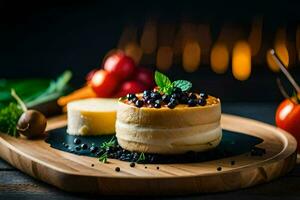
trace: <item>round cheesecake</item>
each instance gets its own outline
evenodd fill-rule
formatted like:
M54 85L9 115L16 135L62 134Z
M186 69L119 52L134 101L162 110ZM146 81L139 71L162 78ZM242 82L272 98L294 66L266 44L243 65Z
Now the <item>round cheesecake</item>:
M202 106L198 106L190 107L185 104L178 104L175 108L171 109L166 106L160 108L148 107L150 106L137 107L129 101L125 99L120 99L118 103L116 126L116 135L119 145L126 150L146 153L169 154L179 154L191 151L199 152L206 151L215 147L220 143L222 136L222 130L220 126L221 110L221 104L219 99L209 95L206 100L206 104Z

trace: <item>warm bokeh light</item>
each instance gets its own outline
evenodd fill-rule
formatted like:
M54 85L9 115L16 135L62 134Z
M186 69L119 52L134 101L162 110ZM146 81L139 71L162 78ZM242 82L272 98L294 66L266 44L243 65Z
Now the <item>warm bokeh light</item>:
M198 27L197 31L198 39L199 43L201 47L201 63L204 64L209 64L210 53L210 49L212 44L212 41L210 27L208 24L199 24Z
M248 41L251 48L251 55L253 56L257 55L261 47L262 38L262 34L263 22L261 18L260 19L256 19L253 21L251 31L248 38Z
M201 51L199 43L196 41L189 41L184 45L182 57L183 65L184 70L187 72L193 72L197 70L200 64Z
M289 63L289 55L287 47L286 35L286 31L284 28L280 28L276 33L275 39L274 42L274 49L276 53L286 67L288 67ZM266 57L269 68L273 71L276 72L280 71L280 69L278 65L274 61L269 51L268 50Z
M139 64L142 57L143 53L142 49L139 47L137 43L131 42L132 43L128 43L125 47L124 50L126 55L131 57L135 62L137 64Z
M158 48L156 60L156 65L159 70L165 71L169 69L172 65L173 59L173 49L171 47L167 46L162 46Z
M121 35L120 39L118 43L118 49L122 49L124 50L126 45L129 43L134 42L138 41L137 40L137 27L133 26L126 26L123 31Z
M232 57L232 72L235 78L239 80L244 80L248 79L251 73L251 49L249 44L245 41L239 41L237 42L236 42L233 48Z
M220 42L216 42L212 48L211 53L210 60L211 66L213 71L220 74L225 73L228 68L229 60L229 52L227 47L224 43Z
M154 52L156 50L157 44L157 26L155 22L154 21L150 21L145 24L143 32L141 37L141 41L140 43L144 53L146 54L150 54Z

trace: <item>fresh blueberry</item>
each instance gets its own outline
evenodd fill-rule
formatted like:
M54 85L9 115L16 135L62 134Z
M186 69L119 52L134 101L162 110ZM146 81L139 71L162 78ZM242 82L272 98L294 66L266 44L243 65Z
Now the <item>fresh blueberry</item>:
M136 98L136 95L132 93L130 93L126 95L127 99L129 100L133 100L133 98Z
M96 153L98 151L98 147L94 146L90 147L90 152L92 153Z
M181 88L177 87L176 86L173 90L173 93L181 94L182 92Z
M157 100L157 99L161 99L161 94L158 92L152 92L150 96L152 97L150 98Z
M151 95L151 91L149 90L145 90L143 93L143 97L147 97Z
M161 105L156 103L154 104L154 108L161 108Z
M132 103L135 103L138 99L139 98L135 97L130 100Z
M162 99L164 103L169 103L171 98L171 95L168 95L166 94L162 96Z
M188 97L184 95L182 96L181 97L179 102L183 104L187 104L188 100Z
M81 142L82 141L78 138L75 138L73 142L75 143L73 144L80 144Z
M175 105L177 104L170 102L167 104L168 108L173 109L177 106Z
M206 100L201 98L201 99L198 100L198 104L201 106L207 105L206 104Z
M136 107L140 108L141 107L144 105L144 101L142 100L137 100L135 103Z
M200 93L199 96L204 99L207 99L208 97L209 96L205 93Z
M193 107L197 105L197 101L194 99L189 99L188 101L188 105L189 107Z
M157 99L156 101L155 99L155 104L161 104L162 102L162 100L161 99Z
M156 102L155 101L154 99L149 99L148 101L147 99L147 104L152 105Z
M177 99L171 98L170 101L170 103L172 103L176 105L180 104L179 103Z
M194 93L190 93L189 95L189 99L197 99L197 97Z
M81 145L81 149L86 150L88 147L88 145L84 143L84 144Z
M76 146L75 149L76 151L80 151L81 149L81 147L80 146Z
M180 94L176 93L173 93L171 96L171 98L175 99L179 99L180 98Z

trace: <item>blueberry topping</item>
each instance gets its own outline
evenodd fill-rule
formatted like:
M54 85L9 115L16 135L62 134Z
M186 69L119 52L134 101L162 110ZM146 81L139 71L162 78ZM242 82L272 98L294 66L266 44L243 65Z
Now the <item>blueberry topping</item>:
M194 93L190 93L189 96L190 99L197 99L197 97Z
M157 99L161 99L161 94L158 92L152 92L151 95L150 95L152 99L157 100Z
M168 108L173 109L176 107L176 104L172 102L171 102L167 104Z
M178 100L177 100L173 98L171 98L170 101L170 103L172 103L176 105L180 104L179 103Z
M80 151L81 149L81 147L80 146L76 146L75 149L76 151Z
M181 88L177 87L176 86L173 90L173 93L181 94L182 92Z
M188 101L188 105L189 107L193 107L197 105L197 101L194 99L189 99Z
M88 145L86 144L82 144L81 147L81 149L86 150L88 147Z
M169 103L171 98L171 95L164 95L163 94L162 99L164 103Z
M82 141L78 138L75 138L73 142L75 143L73 144L80 144L81 142Z
M144 105L144 101L142 100L137 100L135 103L136 107L140 108L141 107Z
M173 93L171 96L171 98L175 99L179 99L180 98L180 94L176 93Z
M161 104L162 102L162 100L161 99L157 99L156 101L155 99L155 104Z
M143 97L149 97L151 95L151 91L149 90L145 90L143 93Z
M206 105L206 100L204 99L199 99L198 102L199 105L202 106Z
M131 162L130 165L130 167L135 167L135 163L133 162Z
M98 151L98 147L94 146L90 147L90 152L92 153L96 153Z
M209 96L205 93L200 93L199 96L204 99L207 99L208 97Z
M188 100L188 97L183 95L183 97L182 95L179 101L179 102L183 104L187 104Z
M130 100L130 101L134 103L139 99L136 97L135 97Z
M154 108L161 108L161 105L156 103L154 104Z
M126 94L128 95L126 96L128 100L132 100L137 97L136 96L136 95L132 93L128 93L130 94Z

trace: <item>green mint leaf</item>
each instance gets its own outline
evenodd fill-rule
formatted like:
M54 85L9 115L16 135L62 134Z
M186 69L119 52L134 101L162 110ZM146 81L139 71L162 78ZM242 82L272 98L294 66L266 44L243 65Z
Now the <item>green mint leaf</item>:
M173 82L173 86L176 87L180 88L182 91L187 91L191 89L192 87L192 83L188 81L184 80L177 80Z
M157 71L155 71L155 81L158 87L163 91L165 89L163 88L170 87L171 84L172 86L172 84L169 78L165 75Z

